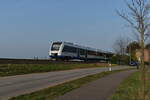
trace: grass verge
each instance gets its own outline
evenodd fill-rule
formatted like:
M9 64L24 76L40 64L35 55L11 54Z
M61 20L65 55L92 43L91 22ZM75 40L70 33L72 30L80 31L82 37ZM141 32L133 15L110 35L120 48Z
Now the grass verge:
M84 85L88 83L103 77L110 74L122 71L128 70L130 69L125 69L123 70L119 70L108 72L103 72L98 74L92 75L87 76L79 79L68 82L58 85L56 85L56 86L45 89L35 92L23 95L16 97L14 97L8 100L52 100L57 97L63 95L68 92L72 91L74 89L79 88Z
M139 91L141 84L140 86L140 82L139 77L140 73L139 71L134 73L121 83L118 89L117 88L115 92L110 99L111 100L140 100L139 97L140 99L140 95ZM144 100L150 100L150 76L149 72L150 74L150 69L146 70L146 92L145 90L146 95L146 99Z
M59 64L55 63L52 63L48 64L1 64L0 67L0 77L3 76L21 75L24 74L36 73L47 72L55 71L66 70L76 69L83 68L88 68L101 67L108 66L107 64L97 63L87 63L89 64L84 63L78 64L79 63L73 64L65 64L57 63Z

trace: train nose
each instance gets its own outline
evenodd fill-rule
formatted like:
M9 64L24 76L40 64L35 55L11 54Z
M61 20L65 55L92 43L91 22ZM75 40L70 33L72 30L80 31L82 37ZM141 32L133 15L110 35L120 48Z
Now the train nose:
M54 56L58 56L57 52L56 54L55 52Z
M57 55L58 57L58 53L52 53L51 55L56 57Z

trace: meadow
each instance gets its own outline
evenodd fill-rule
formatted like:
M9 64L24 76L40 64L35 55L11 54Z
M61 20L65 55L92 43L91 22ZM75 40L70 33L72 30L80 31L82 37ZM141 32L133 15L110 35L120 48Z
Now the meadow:
M47 64L0 64L0 77L5 76L20 75L25 74L38 73L49 72L54 71L69 70L73 69L86 68L104 67L105 67L109 65L106 63L51 63Z

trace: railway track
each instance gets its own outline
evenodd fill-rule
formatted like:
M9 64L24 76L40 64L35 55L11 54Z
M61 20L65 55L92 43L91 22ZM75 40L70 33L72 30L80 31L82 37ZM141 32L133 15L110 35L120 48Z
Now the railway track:
M82 61L58 61L52 60L46 59L48 60L38 59L14 59L0 58L0 64L43 64L56 63L72 64L73 63L86 63ZM87 61L89 62L85 62L88 63L96 63L99 61Z

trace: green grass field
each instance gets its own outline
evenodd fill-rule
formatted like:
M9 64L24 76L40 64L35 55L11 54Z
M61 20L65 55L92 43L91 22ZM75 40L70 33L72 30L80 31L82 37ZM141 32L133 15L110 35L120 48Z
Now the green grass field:
M79 88L84 85L88 83L103 77L110 74L117 72L123 71L125 70L115 70L117 71L107 72L103 72L98 74L92 75L87 76L79 79L68 82L52 87L45 89L35 92L27 94L12 98L9 100L52 100L59 96L64 95L64 94L73 90L77 88ZM128 70L127 68L126 70Z
M85 68L89 68L100 67L104 67L108 66L107 64L97 63L91 63L85 64L87 63L82 63L78 64L80 63L68 64L55 63L51 63L49 64L1 64L0 67L0 77L5 76L17 75L26 74L34 73L49 72L53 71L68 70L74 69Z
M140 94L139 90L141 85L140 86L140 82L139 78L140 72L136 72L134 73L130 76L124 81L123 81L119 87L115 92L110 99L111 100L142 100L138 98L140 98ZM146 72L146 89L145 94L146 92L146 99L144 100L150 100L150 70L149 68Z

